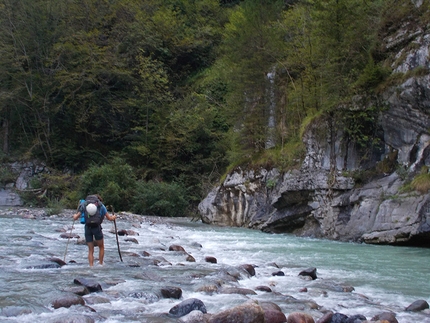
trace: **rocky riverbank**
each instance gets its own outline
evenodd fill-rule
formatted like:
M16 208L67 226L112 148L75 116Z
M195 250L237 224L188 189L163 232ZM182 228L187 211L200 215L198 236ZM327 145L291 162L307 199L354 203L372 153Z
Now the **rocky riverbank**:
M20 217L30 219L35 219L58 218L70 218L72 221L72 217L77 211L73 209L65 209L61 210L58 214L51 214L53 210L49 210L45 208L31 208L15 206L15 207L0 207L0 217ZM133 222L166 223L166 218L154 216L148 216L130 213L131 212L119 212L114 214L116 215L118 220L124 221L132 223Z

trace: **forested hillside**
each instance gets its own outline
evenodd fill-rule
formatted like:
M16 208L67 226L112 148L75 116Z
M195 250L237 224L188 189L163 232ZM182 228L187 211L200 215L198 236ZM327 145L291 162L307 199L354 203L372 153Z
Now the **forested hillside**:
M428 4L417 7L412 0L254 0L234 1L198 0L0 0L0 86L1 162L42 160L54 171L33 185L43 187L46 191L39 203L59 201L64 205L73 205L79 196L97 190L122 209L176 216L191 211L215 182L236 165L262 165L288 169L297 165L303 153L301 135L309 122L323 115L330 116L333 126L342 128L350 138L365 150L378 144L373 123L382 105L359 110L345 108L356 94L373 95L396 80L385 60L390 50L381 46L380 40L389 32L414 23L426 27L429 21ZM4 168L0 173L0 180L4 185L11 176ZM156 208L153 201L161 201Z

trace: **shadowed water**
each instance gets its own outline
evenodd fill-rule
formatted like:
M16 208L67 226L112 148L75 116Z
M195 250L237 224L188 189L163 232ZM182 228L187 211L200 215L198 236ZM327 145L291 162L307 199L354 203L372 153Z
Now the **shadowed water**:
M87 246L76 244L76 239L62 239L60 229L70 232L72 220L56 217L34 220L3 216L0 220L2 231L0 238L0 322L54 322L60 316L87 315L97 322L178 322L165 314L174 306L187 298L197 298L203 301L209 313L217 313L251 299L274 302L280 306L286 316L292 311L303 311L312 315L316 321L325 309L349 315L362 314L369 319L379 313L387 311L396 312L399 323L430 322L429 312L413 313L403 310L411 303L421 298L430 303L430 249L368 245L299 238L289 235L273 235L241 228L221 228L191 222L187 219L166 219L166 223L145 220L137 227L128 221L117 219L117 228L135 231L139 235L119 237L121 254L124 261L120 261L112 222L103 223L105 238L105 265L89 268L87 260ZM86 304L94 310L81 306L56 309L52 308L52 301L69 293L77 277L95 280L101 284L103 291L85 296ZM226 287L240 287L254 290L256 295L225 294L219 291L208 293L210 285L220 287L220 282ZM169 286L181 287L183 293L180 300L161 297L160 289ZM43 265L51 264L49 257L65 258L68 264L60 268L36 269ZM318 279L311 281L302 279L297 273L309 267L316 267ZM181 245L197 262L187 262L184 253L168 251L169 245ZM255 264L256 275L250 278L236 268L244 264ZM76 221L72 232L83 237L84 227ZM256 286L270 286L272 293L257 291ZM217 264L204 262L207 255L217 258ZM353 292L343 292L345 286L354 286ZM281 270L286 276L271 276ZM149 257L143 257L143 251L150 253ZM239 277L237 281L230 279L233 275ZM137 243L125 239L135 238ZM300 292L305 286L308 292Z

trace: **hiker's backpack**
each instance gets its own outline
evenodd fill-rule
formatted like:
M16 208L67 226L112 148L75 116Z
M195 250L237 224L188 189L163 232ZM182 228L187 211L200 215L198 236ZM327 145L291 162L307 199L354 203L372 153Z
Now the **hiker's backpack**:
M81 224L85 224L86 223L85 208L85 204L84 206L85 200L84 201L83 199L79 201L79 207L78 211L81 213L80 218L80 222Z
M81 203L80 210L81 214L85 214L85 224L92 226L96 226L101 224L102 220L100 209L101 209L102 203L96 195L88 195L85 200ZM91 203L95 205L97 208L97 212L96 210L95 214L91 215L87 212L86 207Z

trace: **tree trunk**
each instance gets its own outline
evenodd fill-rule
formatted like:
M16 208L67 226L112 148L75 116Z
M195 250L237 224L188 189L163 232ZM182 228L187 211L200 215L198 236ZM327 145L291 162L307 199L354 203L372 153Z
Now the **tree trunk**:
M3 119L2 129L3 133L3 145L2 149L4 154L8 154L9 152L9 121L6 117L5 119Z

